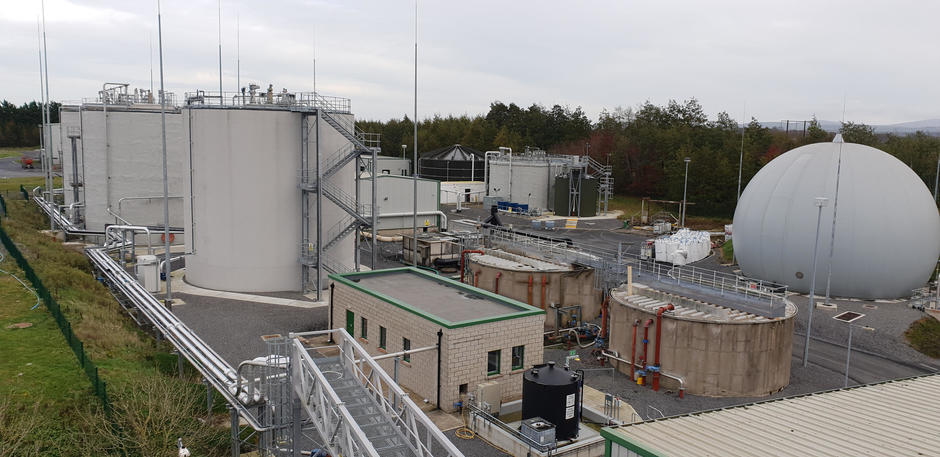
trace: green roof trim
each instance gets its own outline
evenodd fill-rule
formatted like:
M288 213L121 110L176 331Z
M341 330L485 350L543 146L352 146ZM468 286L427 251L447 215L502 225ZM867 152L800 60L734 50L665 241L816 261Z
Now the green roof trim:
M536 315L544 315L545 311L527 304L468 285L452 279L413 267L402 267L389 269L335 274L328 275L330 279L377 298L411 313L438 324L448 329L452 329ZM353 281L357 277L393 273L396 272L406 272L421 276L427 279L452 286L467 292L488 298L518 309L519 311L502 315L456 322L452 322L420 309L414 307L395 298L369 289Z
M611 442L615 443L643 457L663 457L663 454L657 452L630 441L625 437L616 432L616 428L608 427L603 427L600 431L601 436L605 438L606 443L605 448L605 456L611 456Z

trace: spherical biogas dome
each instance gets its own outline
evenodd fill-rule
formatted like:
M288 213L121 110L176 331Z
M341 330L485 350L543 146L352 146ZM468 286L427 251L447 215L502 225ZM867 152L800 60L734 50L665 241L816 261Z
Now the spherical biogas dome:
M828 198L827 206L823 206L820 226L816 284L817 295L825 292L835 207L835 239L831 267L831 296L860 298L896 298L910 295L912 290L924 285L934 268L940 253L940 219L931 194L922 181L910 168L889 154L865 145L833 142L812 144L794 149L774 159L757 173L747 186L736 208L733 224L733 239L735 254L743 272L749 276L789 285L795 291L808 292L810 288L818 210L814 200L818 197ZM838 202L835 201L837 169L839 177Z

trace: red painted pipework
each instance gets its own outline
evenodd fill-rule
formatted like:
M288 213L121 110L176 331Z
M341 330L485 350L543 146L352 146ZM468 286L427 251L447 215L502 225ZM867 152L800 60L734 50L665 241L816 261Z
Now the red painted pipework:
M659 390L660 373L659 370L660 364L660 360L661 330L662 316L665 311L676 309L672 303L661 307L657 310L656 331L655 358L654 364L657 369L653 374L652 387L655 392Z
M631 371L631 382L635 379L636 351L636 345L637 329L640 323L639 319L635 319L633 326L633 336L632 340L631 361L630 367Z
M533 277L530 273L528 280L527 302L530 306L533 305Z
M640 364L645 370L647 358L647 348L649 340L648 339L648 334L649 326L653 323L653 319L648 319L644 324L643 352L640 362Z
M606 339L608 332L609 306L610 296L606 295L601 305L601 326L600 337Z
M478 270L474 275L474 287L478 287L480 273Z
M546 291L547 277L544 275L542 275L541 290L541 309L545 310L546 304Z
M463 250L461 253L460 259L461 281L463 284L464 280L464 275L465 271L464 267L465 265L465 255L469 253L474 253L485 254L485 252L481 250Z
M497 272L495 279L495 282L494 293L499 294L499 281L502 275L502 272Z

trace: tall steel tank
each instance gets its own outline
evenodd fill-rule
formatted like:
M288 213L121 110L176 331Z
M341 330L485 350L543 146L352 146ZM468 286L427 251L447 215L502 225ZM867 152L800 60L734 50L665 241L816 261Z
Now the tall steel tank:
M186 281L196 286L219 290L249 292L303 291L301 256L302 240L302 195L300 185L302 162L302 117L307 116L309 169L314 170L319 133L319 147L323 164L351 143L325 122L316 123L316 111L295 109L293 105L261 104L246 106L207 105L190 105L183 109L185 137L189 140L188 160L191 171L184 200L184 209L187 251L192 252L186 259ZM325 182L349 196L355 195L355 161L350 161ZM348 234L328 250L331 263L354 267L354 237ZM327 232L348 217L337 205L323 198L323 231ZM316 239L316 198L312 195L309 199L309 232L312 239ZM333 118L352 124L352 115L334 113Z
M580 426L583 379L582 374L563 368L556 367L554 361L538 365L525 372L523 380L522 420L539 417L555 425L555 438L560 441L577 438Z

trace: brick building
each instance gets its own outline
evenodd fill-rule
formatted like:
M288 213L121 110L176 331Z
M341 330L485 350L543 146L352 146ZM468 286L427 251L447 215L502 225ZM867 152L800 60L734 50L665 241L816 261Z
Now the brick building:
M503 401L521 398L523 370L543 361L542 339L544 311L514 300L421 270L411 267L332 275L331 324L332 328L345 328L373 356L434 346L435 349L418 352L402 359L399 368L399 383L422 397L414 400L436 403L439 395L441 410L453 411L455 402L484 382L495 381L500 382ZM393 359L384 359L379 362L388 373L393 373ZM440 370L438 370L437 344L440 337ZM438 392L438 375L440 371L440 387Z

